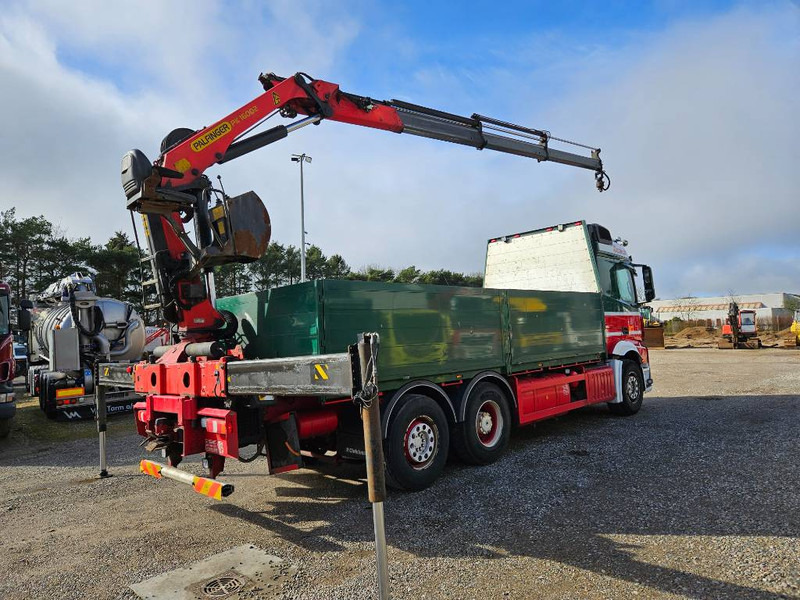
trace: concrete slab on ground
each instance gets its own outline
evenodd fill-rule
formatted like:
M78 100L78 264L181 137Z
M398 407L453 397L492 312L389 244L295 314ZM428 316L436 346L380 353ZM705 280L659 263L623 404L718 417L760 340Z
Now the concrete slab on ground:
M144 600L207 600L212 599L239 600L255 597L262 598L279 597L281 588L296 572L296 567L252 545L242 545L197 562L188 567L174 570L130 586L137 595Z

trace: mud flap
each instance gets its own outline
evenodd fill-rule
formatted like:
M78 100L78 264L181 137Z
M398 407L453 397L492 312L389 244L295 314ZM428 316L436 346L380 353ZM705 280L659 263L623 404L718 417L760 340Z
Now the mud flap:
M268 424L266 428L267 448L267 456L270 475L297 469L303 466L303 461L300 452L300 446L295 417L292 413L287 419L274 423Z
M96 409L93 404L84 404L80 405L58 407L55 412L55 419L59 422L65 422L87 420L94 420ZM135 400L129 399L115 402L109 401L106 407L106 415L112 415L132 412Z

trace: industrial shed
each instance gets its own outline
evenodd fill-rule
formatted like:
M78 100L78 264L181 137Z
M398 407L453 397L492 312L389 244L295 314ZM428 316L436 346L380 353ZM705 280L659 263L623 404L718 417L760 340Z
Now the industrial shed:
M800 308L800 295L796 294L780 293L753 294L713 297L690 297L665 300L653 300L650 304L656 317L662 321L668 321L676 318L693 323L704 322L706 326L720 327L727 317L729 302L736 301L740 309L755 309L759 328L777 331L788 327L791 323L794 310Z

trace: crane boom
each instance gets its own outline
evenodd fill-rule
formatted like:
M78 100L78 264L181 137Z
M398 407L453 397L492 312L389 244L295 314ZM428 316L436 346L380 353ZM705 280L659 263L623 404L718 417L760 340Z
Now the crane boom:
M270 74L258 76L265 92L211 125L200 130L176 129L162 141L161 154L153 163L139 150L129 151L122 160L122 182L128 209L143 215L155 285L166 320L178 324L183 335L197 341L216 340L235 330L235 324L213 307L213 280L208 275L216 265L257 260L267 247L270 234L269 215L254 191L231 198L214 188L203 172L215 164L222 164L280 140L302 127L328 120L418 136L592 170L599 190L607 189L609 181L599 156L600 149L552 137L547 131L524 127L476 114L465 117L397 100L381 101L340 91L338 85L299 73L287 79ZM278 125L254 135L252 130L276 114L296 120L287 125ZM585 149L584 154L551 147L553 141ZM182 224L195 219L195 240L191 241Z

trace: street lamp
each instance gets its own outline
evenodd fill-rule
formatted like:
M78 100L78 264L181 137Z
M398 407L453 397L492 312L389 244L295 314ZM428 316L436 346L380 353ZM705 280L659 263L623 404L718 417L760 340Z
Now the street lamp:
M300 194L301 216L301 247L300 251L301 265L301 282L306 282L306 264L305 245L306 247L305 236L306 232L304 222L304 194L303 171L303 163L306 162L311 163L313 158L304 154L293 154L291 158L292 162L298 162L300 166Z

